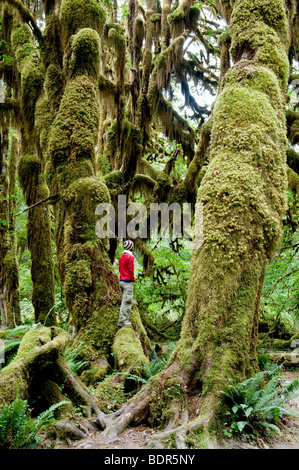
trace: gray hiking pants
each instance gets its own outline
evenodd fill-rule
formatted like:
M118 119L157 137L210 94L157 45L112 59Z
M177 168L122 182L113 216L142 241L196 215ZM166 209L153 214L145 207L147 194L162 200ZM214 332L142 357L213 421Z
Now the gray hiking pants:
M122 300L119 315L119 321L120 323L129 322L132 305L133 301L133 297L134 283L132 282L128 283L126 282L120 282L120 286L122 295Z

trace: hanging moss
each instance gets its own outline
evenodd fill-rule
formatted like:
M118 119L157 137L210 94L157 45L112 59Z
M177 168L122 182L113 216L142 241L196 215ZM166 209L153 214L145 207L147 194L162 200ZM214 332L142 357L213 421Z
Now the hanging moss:
M219 10L223 18L229 23L232 10L232 6L233 2L232 0L216 0L216 6Z
M20 160L18 166L18 171L19 181L22 188L24 192L25 192L28 187L30 180L32 177L32 175L38 175L41 171L41 164L39 159L37 155L23 155Z
M176 9L175 9L168 15L167 19L171 29L172 37L176 37L180 35L184 31L186 22L189 27L188 23L191 3L190 0L182 0Z
M201 11L201 7L198 5L191 5L189 13L189 21L190 29L194 31L195 31L198 26L198 20L200 16Z
M141 62L142 58L142 53L143 41L145 37L145 28L144 21L140 18L138 16L135 20L134 25L134 60L135 64L139 64Z
M24 61L26 62L28 58L31 49L33 45L32 34L30 29L28 25L24 25L18 27L14 29L11 36L11 40L12 46L15 52L16 59L20 68L24 65Z
M42 93L39 98L36 104L35 111L35 116L34 120L35 124L35 133L37 137L40 150L41 150L40 158L43 159L43 157L46 152L47 147L48 143L50 129L53 121L53 116L51 110L49 101L45 93Z
M157 13L153 15L150 18L151 21L154 22L160 22L161 20L161 13Z
M155 67L157 71L156 80L156 84L159 89L166 87L169 79L169 75L175 68L182 58L183 50L183 46L185 39L182 35L174 40L168 48L160 54L158 56L155 60Z
M32 54L32 52L34 45L31 31L26 25L21 27L17 27L12 33L11 40L18 64L21 78L21 111L24 117L23 120L25 124L26 136L30 146L34 123L34 117L35 105L43 86L44 76L44 71L37 57Z
M227 43L230 43L231 41L231 37L228 31L224 31L226 32L221 33L218 38L218 45L221 46Z

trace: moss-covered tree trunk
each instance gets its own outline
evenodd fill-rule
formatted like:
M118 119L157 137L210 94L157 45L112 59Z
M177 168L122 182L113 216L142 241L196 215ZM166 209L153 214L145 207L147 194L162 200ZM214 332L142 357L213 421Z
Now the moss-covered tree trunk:
M11 42L15 58L15 65L19 83L13 83L13 87L19 88L18 97L21 111L20 116L16 116L14 123L15 127L20 130L21 138L21 156L18 163L18 171L19 181L23 191L27 205L31 206L48 197L49 193L48 187L43 177L44 163L37 153L35 131L35 109L37 100L42 89L44 77L43 68L37 57L31 53L34 46L34 40L29 27L21 24L15 19L11 34ZM31 275L33 284L32 301L35 313L35 321L51 325L55 324L54 299L54 270L52 250L51 224L49 207L45 205L39 205L28 210L27 227L27 241L31 256Z
M229 30L232 43L230 51L235 64L225 75L222 90L214 107L211 141L211 161L200 186L198 202L203 204L204 241L201 247L194 247L186 311L182 327L181 338L168 368L156 377L125 407L121 419L131 413L128 420L138 422L146 413L150 422L161 422L169 425L158 439L168 438L178 423L186 423L186 414L192 414L192 423L175 428L176 446L183 446L186 434L208 429L208 435L219 426L224 415L221 391L230 379L243 380L256 370L257 362L256 350L259 303L265 268L280 241L283 215L286 209L286 130L284 110L284 93L287 85L289 72L287 55L289 42L287 16L283 0L238 0L234 2L223 2L223 7L233 6ZM105 433L117 433L123 426L116 416L114 424Z
M15 165L13 164L16 148L12 149L13 154L9 162L9 126L10 112L3 112L1 118L0 147L1 162L0 183L0 301L1 323L2 327L8 327L12 328L21 323L20 322L19 282L18 273L18 267L16 257L16 245L14 237L14 222L11 213L11 209L13 198L12 192L15 173Z
M39 205L28 210L27 225L27 233L28 247L31 254L31 276L33 284L32 301L34 307L36 323L41 322L47 325L51 325L56 324L54 306L54 274L52 248L50 210L48 205ZM26 198L27 205L31 206L42 200L47 198L49 195L48 185L41 178L42 171L41 162L37 155L24 155L20 158L18 170L20 183Z
M49 136L47 170L52 175L51 184L61 196L55 207L55 233L58 267L67 303L76 333L76 343L84 343L81 352L87 359L108 358L117 328L120 293L117 276L112 269L108 255L109 242L98 239L95 232L96 226L95 210L98 204L111 201L107 187L96 175L96 167L95 150L98 139L100 107L98 81L99 77L101 42L106 16L105 10L101 3L91 0L78 2L78 8L74 10L72 0L62 0L58 16L63 29L61 34L65 66L62 72L66 80L66 84L59 108L51 128ZM96 368L104 365L100 360ZM103 367L107 372L107 361ZM52 77L54 84L57 76Z

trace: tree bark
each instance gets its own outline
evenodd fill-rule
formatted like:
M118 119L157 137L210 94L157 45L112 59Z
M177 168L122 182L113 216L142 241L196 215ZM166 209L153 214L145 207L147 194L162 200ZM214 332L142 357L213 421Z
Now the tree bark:
M2 126L0 138L1 169L0 178L0 274L0 301L1 323L2 327L8 327L12 328L21 323L20 313L19 290L18 267L16 257L16 244L14 238L14 222L11 216L12 193L14 174L15 169L9 160L9 122L10 112L3 112L1 122ZM15 155L11 155L11 160L13 159ZM16 148L11 151L15 152Z

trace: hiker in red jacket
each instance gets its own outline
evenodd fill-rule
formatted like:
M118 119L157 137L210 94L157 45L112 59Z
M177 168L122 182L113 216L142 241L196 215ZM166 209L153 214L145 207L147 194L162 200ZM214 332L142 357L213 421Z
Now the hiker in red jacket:
M120 286L122 294L122 300L119 315L118 327L127 326L132 324L129 322L133 299L133 294L135 278L134 275L134 255L133 257L134 243L128 240L124 242L124 252L121 257L119 262L120 282Z

